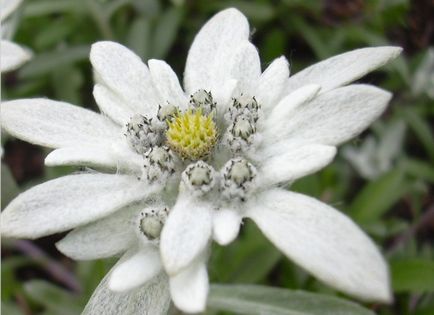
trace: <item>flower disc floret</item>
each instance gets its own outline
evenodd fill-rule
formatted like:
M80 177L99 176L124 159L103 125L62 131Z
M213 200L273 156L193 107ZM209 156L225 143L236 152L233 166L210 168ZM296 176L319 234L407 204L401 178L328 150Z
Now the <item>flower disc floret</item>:
M152 123L152 118L150 119L145 116L137 114L133 116L130 120L125 126L125 135L130 145L137 153L142 154L146 152L149 148L159 143L159 136L154 127Z
M177 112L177 107L169 103L165 105L162 105L164 106L159 105L157 116L158 120L162 122L167 122L165 121L169 120L175 116Z
M138 222L139 228L140 233L144 234L148 240L154 240L159 239L162 229L167 218L169 212L168 208L162 207L152 208L144 209L140 214L138 218Z
M197 160L207 157L209 155L217 140L217 128L213 120L212 115L204 115L201 109L194 111L190 110L183 113L179 113L173 120L168 123L168 129L166 133L167 145L174 151L179 154L182 159Z
M253 122L256 122L259 118L260 105L257 101L255 97L250 97L246 95L242 95L238 98L234 98L232 104L229 108L228 115L230 120L233 121L239 116L244 116Z
M226 198L230 200L235 198L241 201L245 201L246 199L253 190L255 185L255 179L257 174L257 170L251 163L246 160L242 158L234 158L227 162L222 171L221 192Z
M213 101L212 92L201 89L192 94L190 100L190 105L197 109L201 109L206 115L208 115L214 112L215 112L216 106L216 102Z
M216 175L215 171L213 167L202 161L197 162L189 165L185 170L182 175L182 179L184 183L190 191L194 194L198 196L202 195L212 190L216 182Z
M171 175L175 172L175 165L172 153L168 147L164 146L156 146L151 148L144 154L143 175L149 182L153 182L159 180L163 183Z

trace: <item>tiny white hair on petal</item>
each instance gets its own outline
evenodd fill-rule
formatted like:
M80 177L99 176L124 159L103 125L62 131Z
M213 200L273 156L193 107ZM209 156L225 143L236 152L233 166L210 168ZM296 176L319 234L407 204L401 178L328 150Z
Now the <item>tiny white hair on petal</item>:
M209 289L208 276L205 263L200 260L185 270L170 278L170 290L173 301L177 308L178 308L185 312L194 313L203 312L206 307L206 301Z
M3 0L1 1L0 20L3 21L11 15L19 6L21 4L23 0Z
M295 74L288 79L284 95L286 95L304 85L313 83L321 86L323 93L333 89L350 83L362 77L372 71L384 65L398 56L402 51L401 47L386 46L384 47L371 47L358 49L335 56L315 64Z
M104 85L100 84L94 84L93 95L98 106L101 112L106 115L116 123L122 127L135 113L135 111L127 106L124 100Z
M213 239L220 245L227 245L235 240L238 235L240 228L242 217L238 210L225 207L223 207L214 212L213 221Z
M118 43L107 41L101 41L93 44L91 48L90 59L96 73L97 83L103 84L122 99L129 108L135 112L148 113L156 113L158 108L158 96L152 82L151 76L147 67L138 56L126 47Z
M183 91L175 72L172 69L167 63L161 60L152 59L148 61L149 68L153 83L160 96L160 105L162 106L168 103L175 106L181 110L186 109L188 103L188 99Z
M313 144L294 148L287 152L265 159L261 167L259 182L261 187L270 187L279 184L291 182L297 179L314 173L331 163L337 152L336 147L323 145Z
M234 93L237 95L243 93L249 95L254 95L254 85L258 80L261 73L261 67L259 55L256 47L251 43L248 40L242 41L234 52L232 59L228 61L230 65L230 73L232 78L238 81L237 91Z
M238 81L232 78L226 80L222 80L223 84L220 84L218 88L214 89L214 92L213 97L216 102L221 105L223 109L226 109L234 94L238 84ZM218 114L220 111L220 109L218 109ZM224 113L224 111L221 112Z
M97 314L112 315L128 314L131 315L143 315L145 310L147 315L167 315L171 304L171 299L170 294L168 277L162 272L139 288L131 290L127 292L115 292L110 289L108 284L113 270L131 256L135 250L132 250L124 255L120 260L104 278L95 290L81 315L93 315Z
M311 101L295 108L287 122L279 128L279 136L271 138L265 144L278 154L279 148L296 144L308 144L313 143L336 146L358 135L383 113L387 105L391 98L391 93L376 87L368 85L348 85L319 95Z
M162 270L162 266L158 248L150 244L148 246L138 249L136 253L127 258L112 269L109 281L109 287L112 291L119 292L124 292L139 287L159 274Z
M189 192L181 192L176 203L172 209L164 226L161 235L160 247L163 263L167 273L172 276L180 272L187 267L205 251L211 237L212 231L212 203L200 200L189 195Z
M54 148L72 146L95 145L110 145L114 142L121 139L119 136L119 128L108 119L96 113L86 109L66 103L39 98L40 99L25 99L3 102L1 105L1 119L2 127L10 134L16 137L31 143L43 146Z
M228 74L228 62L234 51L241 41L248 39L249 35L249 25L245 16L239 11L233 8L229 8L218 13L209 20L201 29L196 36L188 53L185 70L184 79L184 84L186 92L191 94L202 88L202 89L209 90L215 87L220 87L222 83L229 79Z
M309 84L298 89L282 99L271 111L269 115L266 118L265 124L266 132L268 132L267 136L273 134L277 134L285 129L287 122L291 120L291 116L294 111L299 107L315 98L320 90L320 86L315 84Z
M275 104L281 97L284 88L288 79L290 72L289 68L289 64L286 58L282 56L274 60L265 70L261 75L254 90L254 94L258 101L261 105L264 111L267 111L272 108Z
M1 40L0 45L1 45L0 56L1 60L0 67L0 72L6 72L14 70L26 62L32 57L32 53L28 49L21 46L17 44L7 40Z
M137 242L137 239L132 226L133 222L132 220L137 211L137 206L121 209L107 217L75 229L67 234L63 239L56 243L57 249L68 257L78 260L91 260L111 257L118 254L125 252Z
M127 150L123 152L112 147L94 146L77 146L71 147L57 149L48 154L45 160L45 165L50 166L74 165L103 168L110 170L120 170L124 172L135 173L137 174L141 172L141 167L142 159L136 154Z
M118 175L93 173L66 176L55 179L36 186L21 194L12 201L1 214L2 230L2 236L32 239L71 229L89 223L107 216L121 208L143 199L159 190L159 187L147 186L136 178L128 175Z
M313 198L300 194L279 189L275 189L261 193L256 200L252 200L248 209L246 216L254 220L263 233L288 257L323 282L339 290L366 301L374 301L391 302L391 293L389 285L389 274L387 265L376 246L362 230L348 217L331 207Z

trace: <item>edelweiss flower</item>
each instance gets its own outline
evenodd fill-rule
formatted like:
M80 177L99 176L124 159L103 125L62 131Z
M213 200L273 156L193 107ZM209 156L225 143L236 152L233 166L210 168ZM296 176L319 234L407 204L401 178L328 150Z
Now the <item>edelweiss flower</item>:
M12 13L18 8L22 1L23 0L2 0L0 5L1 9L0 17L1 27L1 57L0 55L1 61L0 71L3 72L11 71L16 69L31 58L31 54L28 49L26 49L14 43L9 40L12 35L12 31L14 28L15 21L13 21Z
M164 61L150 60L147 66L127 48L113 42L100 42L93 45L90 58L95 71L96 82L94 94L102 115L69 104L43 99L18 100L2 104L2 124L9 133L27 141L56 149L46 157L46 165L75 164L116 171L111 174L91 173L67 176L37 186L17 197L2 214L2 233L7 236L33 238L74 228L57 246L64 254L77 259L95 259L125 253L96 291L85 310L85 314L130 314L145 310L152 314L165 313L169 305L168 286L175 305L186 312L198 312L205 308L208 285L206 263L211 238L222 244L228 244L236 237L243 217L253 219L266 236L290 258L325 283L361 299L390 301L388 272L384 260L370 239L346 216L315 199L285 190L279 187L320 169L332 160L336 152L335 146L357 135L382 113L391 97L389 93L369 85L346 85L396 57L402 49L390 47L360 49L331 58L290 77L288 63L284 57L275 60L262 73L257 49L249 42L249 26L245 17L236 9L227 9L214 16L196 36L188 55L182 89L174 72Z

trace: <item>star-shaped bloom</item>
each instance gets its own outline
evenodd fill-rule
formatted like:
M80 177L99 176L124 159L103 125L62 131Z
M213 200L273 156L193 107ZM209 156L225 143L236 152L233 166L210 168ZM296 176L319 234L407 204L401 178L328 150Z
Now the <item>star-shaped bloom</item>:
M391 97L390 93L369 85L347 85L399 55L401 48L383 47L359 49L328 59L290 77L288 63L284 57L277 58L262 72L257 50L249 41L250 30L246 18L236 9L227 9L214 16L197 35L189 52L184 75L184 90L170 67L164 61L150 60L146 66L133 52L111 41L93 44L90 57L96 77L94 96L102 114L68 104L44 99L17 100L2 104L2 125L11 134L27 141L56 149L46 157L46 165L85 165L99 171L111 169L112 173L91 172L59 178L30 189L11 202L2 215L2 233L7 236L34 238L53 233L75 229L56 245L64 254L77 259L94 259L123 254L122 258L100 285L85 310L86 314L133 314L146 308L153 314L164 314L169 306L169 294L176 306L185 312L199 312L205 309L208 286L206 264L211 240L226 245L236 238L243 218L251 218L271 241L291 259L322 281L337 289L364 300L390 301L388 268L373 242L346 215L312 198L280 188L331 163L336 153L336 146L359 134L381 115Z
M16 69L30 59L32 55L28 49L24 48L9 40L12 35L12 31L14 27L15 21L13 21L13 14L19 6L23 0L2 0L0 5L1 9L0 17L1 27L1 44L0 42L1 50L1 62L0 71L3 72L11 71Z

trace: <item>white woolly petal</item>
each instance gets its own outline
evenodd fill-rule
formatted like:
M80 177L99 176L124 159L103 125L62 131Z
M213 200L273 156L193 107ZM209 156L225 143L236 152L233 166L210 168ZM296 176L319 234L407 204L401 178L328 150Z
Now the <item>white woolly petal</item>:
M224 115L224 113L228 106L231 101L232 97L234 94L238 84L238 81L234 79L228 79L222 84L220 86L217 91L217 93L214 93L213 96L214 100L220 105L218 112L222 115Z
M46 99L22 99L20 100L9 101L1 104L1 118L2 126L7 132L16 137L31 143L48 147L59 148L57 147L92 145L110 145L115 141L120 138L120 130L106 118L94 112L67 103L54 101Z
M108 88L101 84L95 84L93 91L93 95L97 104L101 112L106 115L115 122L120 125L125 125L136 112L127 106L125 102L122 98L118 96Z
M178 308L184 312L193 313L203 312L206 307L206 303L209 287L208 276L205 263L203 262L197 262L177 275L170 278L170 290L173 301L177 308Z
M216 242L221 245L227 245L233 241L237 237L240 230L241 221L242 217L235 209L222 208L214 212L213 223L213 237Z
M280 124L280 129L276 129L270 134L271 136L269 143L278 141L276 147L285 146L281 144L302 144L315 143L335 146L344 142L358 135L382 114L391 98L391 94L388 92L373 86L365 85L352 85L344 87L338 88L328 92L320 94L316 98L309 102L297 107L289 113L285 124Z
M122 209L107 217L81 227L75 229L69 233L63 239L56 243L57 249L66 255L76 260L92 260L110 257L126 251L136 242L136 235L133 229L134 215L137 210L134 206L128 209Z
M16 69L23 64L29 60L32 56L31 52L27 49L20 46L10 41L5 40L1 40L0 45L1 45L0 56L1 60L0 65L0 71L3 72L11 71Z
M186 92L191 94L202 88L205 89L212 89L228 79L229 74L228 61L241 41L248 39L249 33L249 26L247 20L243 14L236 9L232 8L221 11L218 13L207 22L196 36L188 54L185 71L184 83Z
M319 85L311 84L302 87L296 90L289 95L282 99L272 110L268 117L266 118L265 127L269 129L268 132L274 134L282 129L286 127L288 120L290 120L292 116L293 111L298 107L312 100L318 93L320 89Z
M102 218L125 206L142 199L146 196L156 191L157 187L151 186L147 187L144 183L139 181L134 176L102 174L97 173L66 176L49 181L34 187L21 194L11 202L1 214L2 230L2 235L11 237L24 238L35 238L67 230Z
M162 266L158 248L152 245L139 249L136 253L119 264L112 270L109 282L109 287L112 291L119 292L127 291L138 287L142 285L153 278L161 272Z
M15 11L22 2L22 0L3 0L1 1L0 20L2 21L6 19L11 13Z
M175 275L192 263L205 249L211 237L212 229L212 204L205 202L198 201L187 193L181 193L174 207L170 212L161 234L161 244L160 246L163 263L166 270L169 275Z
M71 165L81 165L102 167L109 168L117 168L117 161L110 151L105 148L101 147L69 147L65 148L57 149L48 154L45 160L45 164L48 166Z
M231 77L238 81L238 94L242 93L246 93L249 95L255 95L254 86L257 82L261 73L261 67L259 55L257 49L253 44L246 40L239 44L232 58L230 67L231 69Z
M304 85L314 83L320 85L323 92L348 84L362 77L368 73L384 65L398 56L403 49L399 47L371 47L367 48L358 49L335 56L313 65L297 73L289 78L284 94L286 95Z
M83 315L94 315L98 314L111 315L118 315L122 314L135 315L143 315L146 310L146 314L159 315L167 315L171 302L168 278L163 272L139 288L131 290L127 292L114 292L110 290L108 284L111 274L111 272L104 277L104 278L93 293L82 314ZM113 268L113 270L126 259L132 255L128 252Z
M102 83L119 96L132 111L155 116L158 108L158 97L156 94L148 68L137 55L124 46L115 42L103 41L92 45L90 55L90 59L96 73L96 79L98 83Z
M80 165L105 168L115 170L128 170L136 173L141 171L142 158L138 155L131 152L130 153L128 147L125 152L120 152L111 147L99 147L101 146L87 147L70 147L57 149L48 154L45 160L45 164L48 166L73 165Z
M227 245L233 241L238 235L240 228L242 218L238 211L234 209L222 208L214 212L213 221L213 237L216 242L221 245Z
M299 194L278 189L265 192L249 205L247 216L251 217L263 232L284 254L325 283L342 291L364 300L390 301L391 295L389 284L389 277L387 265L375 245L369 238L356 224L343 214L329 206L315 199Z
M306 145L306 146L295 148L285 153L266 159L261 167L261 186L270 186L282 183L287 183L316 172L330 163L336 154L336 148L332 146L318 145Z
M272 108L279 99L285 86L288 79L290 73L288 61L285 57L281 57L274 60L265 70L260 77L257 85L253 94L261 105L264 110L268 110Z
M164 105L168 103L178 107L182 110L186 108L188 104L188 100L183 91L180 84L178 79L175 73L167 63L163 61L153 59L148 61L148 63L153 83L160 96L161 104L159 105Z

